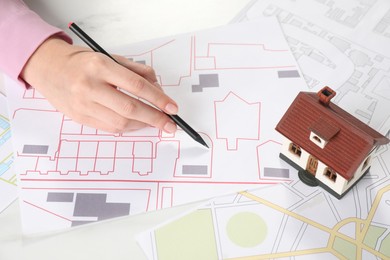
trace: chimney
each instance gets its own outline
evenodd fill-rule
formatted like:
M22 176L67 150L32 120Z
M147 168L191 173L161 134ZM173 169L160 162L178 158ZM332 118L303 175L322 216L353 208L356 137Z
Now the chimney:
M328 106L330 102L330 101L336 94L336 92L334 90L327 86L326 86L320 90L317 94L317 95L319 98L319 100L323 105Z

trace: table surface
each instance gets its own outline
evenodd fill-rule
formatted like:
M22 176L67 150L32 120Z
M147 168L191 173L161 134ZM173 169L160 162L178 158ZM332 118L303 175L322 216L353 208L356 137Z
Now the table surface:
M146 0L142 1L128 0L119 0L108 2L103 0L85 1L70 0L66 1L54 0L25 1L29 6L50 23L67 31L67 24L71 21L78 23L98 42L105 48L109 49L125 44L136 42L224 25L229 23L251 0L199 0L195 1L185 0ZM22 235L18 202L16 201L0 214L0 260L49 259L146 259L141 248L137 244L135 237L138 233L151 228L173 217L178 216L195 207L197 203L138 215L105 221L76 228L60 233L39 235L31 237L26 237ZM74 38L75 44L82 44L79 39Z

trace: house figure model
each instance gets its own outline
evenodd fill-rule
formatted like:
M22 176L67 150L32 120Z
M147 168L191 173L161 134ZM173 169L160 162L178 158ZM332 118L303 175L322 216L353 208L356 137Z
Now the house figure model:
M370 170L372 153L379 145L389 144L390 140L330 101L337 93L330 88L325 87L317 93L311 92L300 92L277 125L275 129L285 137L283 143L280 157L298 170L299 178L309 186L320 186L339 199L340 199Z

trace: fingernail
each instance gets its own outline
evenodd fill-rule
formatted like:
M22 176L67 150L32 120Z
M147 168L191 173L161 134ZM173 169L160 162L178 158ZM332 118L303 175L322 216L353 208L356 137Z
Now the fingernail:
M168 103L165 108L165 111L169 114L177 114L178 110L178 107L175 105L171 103Z
M166 131L168 133L173 133L175 132L177 128L176 124L174 124L174 123L170 121L166 123L164 127L164 131Z

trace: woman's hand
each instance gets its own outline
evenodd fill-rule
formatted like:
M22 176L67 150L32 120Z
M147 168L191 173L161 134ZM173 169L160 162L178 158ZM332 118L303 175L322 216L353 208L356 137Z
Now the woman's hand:
M175 132L177 128L175 123L161 111L171 114L177 114L178 108L176 103L164 93L158 84L154 70L148 66L132 62L123 57L115 56L120 65L104 55L78 46L71 45L58 38L53 37L45 41L32 55L20 75L26 82L35 88L57 109L76 122L105 131L114 133L130 131L149 126L156 127L166 132L171 133ZM149 102L162 111L156 109L149 105L118 90L117 87Z

